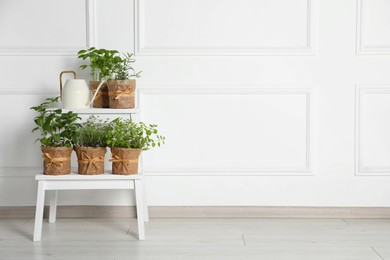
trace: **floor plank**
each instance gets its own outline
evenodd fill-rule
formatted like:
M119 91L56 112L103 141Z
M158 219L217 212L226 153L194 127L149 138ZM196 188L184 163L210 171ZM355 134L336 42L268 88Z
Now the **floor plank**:
M377 246L373 247L373 249L382 259L383 260L390 260L390 248L389 246L383 247L375 247Z
M31 242L34 224L33 219L0 219L0 260L12 259L19 260L41 259L62 260L69 259L92 260L116 260L133 259L152 260L163 259L178 260L211 259L238 260L242 259L291 260L390 260L390 219L276 219L254 218L249 219L231 218L213 218L209 219L195 218L153 218L146 225L146 241L138 241L136 220L125 218L92 219L84 218L58 219L56 224L49 224L45 218L43 226L42 240L38 242Z

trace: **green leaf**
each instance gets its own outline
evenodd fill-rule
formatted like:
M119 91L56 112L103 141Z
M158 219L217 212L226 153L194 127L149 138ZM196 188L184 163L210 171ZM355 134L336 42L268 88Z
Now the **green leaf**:
M47 107L55 105L61 97L56 97L52 98L48 98L38 106L31 107L40 114L33 119L36 125L32 130L34 132L38 130L41 132L41 138L38 139L42 145L47 146L59 146L72 144L72 139L77 133L78 124L75 123L78 117L78 115L74 113L71 113L64 117L61 109L47 110Z

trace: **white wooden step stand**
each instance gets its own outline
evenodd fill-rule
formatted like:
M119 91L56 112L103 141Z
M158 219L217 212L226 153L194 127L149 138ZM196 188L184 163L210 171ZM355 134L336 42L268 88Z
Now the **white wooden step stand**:
M56 219L57 199L57 190L79 190L102 189L134 189L135 193L138 230L139 240L145 240L145 235L144 222L149 221L148 210L145 196L144 183L144 177L142 174L130 175L116 175L109 173L98 175L80 175L72 172L71 174L67 175L54 176L39 174L34 177L38 181L38 185L36 209L33 241L41 241L43 216L45 193L46 190L50 191L50 204L49 223L55 223Z

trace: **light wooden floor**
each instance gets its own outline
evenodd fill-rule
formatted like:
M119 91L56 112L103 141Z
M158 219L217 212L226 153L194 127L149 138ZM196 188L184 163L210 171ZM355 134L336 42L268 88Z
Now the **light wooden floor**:
M43 227L42 242L32 242L33 226L33 219L0 219L0 260L15 259L59 259L66 260L70 259L109 260L140 259L144 260L155 259L202 259L233 260L250 259L273 260L327 260L331 259L344 260L390 260L390 219L267 219L251 218L247 219L219 218L206 219L198 218L190 219L186 218L176 219L153 218L146 226L146 241L137 241L136 236L136 219L113 218L109 219L63 219L59 218L55 224L49 224L45 218Z

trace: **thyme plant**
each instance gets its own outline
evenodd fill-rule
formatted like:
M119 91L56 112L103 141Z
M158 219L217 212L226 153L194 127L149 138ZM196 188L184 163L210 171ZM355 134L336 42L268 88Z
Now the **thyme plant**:
M78 145L84 147L105 147L106 145L106 134L107 122L102 120L97 117L93 115L91 116L90 116L86 122L82 123L80 128L78 131L76 138L76 145Z

